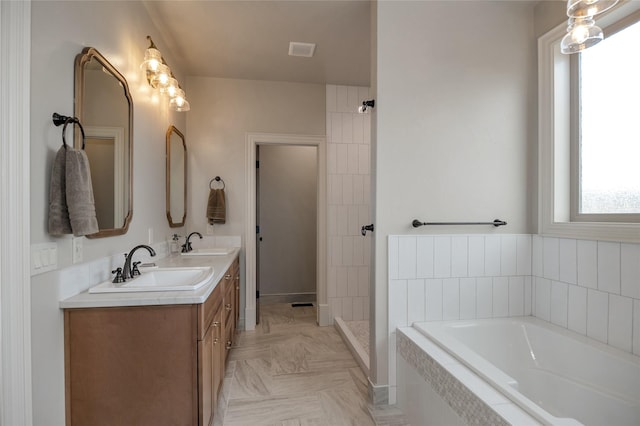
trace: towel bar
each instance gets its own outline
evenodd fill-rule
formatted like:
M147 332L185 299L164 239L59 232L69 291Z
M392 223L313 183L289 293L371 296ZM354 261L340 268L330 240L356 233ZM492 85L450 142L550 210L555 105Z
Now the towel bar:
M52 120L55 126L63 125L62 134L63 144L66 150L67 146L66 139L65 137L67 125L70 123L76 123L80 129L82 136L82 150L86 149L85 148L85 143L86 139L83 127L78 118L77 117L73 117L61 115L55 112L54 112L52 116Z
M209 185L210 189L213 189L211 185L212 185L214 181L219 182L221 182L223 186L222 187L221 189L225 189L226 186L224 180L219 176L214 177L216 178L211 179L211 182L210 180Z
M495 227L504 226L508 223L499 219L495 219L494 221L490 222L422 222L416 219L412 221L412 226L415 228L426 225L492 225Z

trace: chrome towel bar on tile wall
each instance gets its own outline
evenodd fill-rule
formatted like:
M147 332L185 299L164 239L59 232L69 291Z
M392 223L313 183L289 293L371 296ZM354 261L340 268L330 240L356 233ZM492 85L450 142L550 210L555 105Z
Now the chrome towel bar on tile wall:
M416 219L412 221L412 226L415 228L426 225L492 225L495 227L503 226L507 225L507 222L496 218L493 222L422 222Z

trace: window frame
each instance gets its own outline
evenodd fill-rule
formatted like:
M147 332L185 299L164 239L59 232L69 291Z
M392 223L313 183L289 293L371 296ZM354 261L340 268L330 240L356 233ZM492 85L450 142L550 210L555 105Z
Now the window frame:
M577 75L578 68L576 55L563 55L560 51L560 41L566 33L566 22L563 23L542 36L538 40L538 137L539 141L538 186L538 232L544 235L576 238L632 242L640 242L640 223L621 222L612 220L614 215L582 215L585 217L576 217L573 210L577 205L577 191L571 188L578 174L576 163L578 137L572 129L578 129L578 115L572 105L577 105L577 90L572 89L572 74ZM616 7L610 12L597 18L597 25L606 29L605 34L612 34L640 19L640 2L629 2Z
M640 213L580 213L580 187L581 153L580 149L581 139L581 124L580 120L581 96L580 84L581 80L581 55L575 54L569 56L570 76L570 100L571 104L570 111L570 153L571 157L570 172L570 222L607 222L640 223ZM636 11L604 28L605 39L632 25L640 23L640 11Z

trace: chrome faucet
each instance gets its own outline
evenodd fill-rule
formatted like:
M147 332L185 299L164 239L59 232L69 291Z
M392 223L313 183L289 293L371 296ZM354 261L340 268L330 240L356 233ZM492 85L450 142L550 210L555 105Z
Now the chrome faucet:
M191 232L186 238L185 244L182 245L182 253L187 253L193 250L190 242L190 237L194 235L194 234L198 235L200 239L203 239L203 236L198 232Z
M132 259L133 255L137 250L141 248L145 248L149 252L151 256L155 256L156 254L153 248L147 245L138 245L131 250L126 257L126 258L122 272L122 277L124 280L128 279L140 274L140 273L137 269L137 263L139 262L135 262L132 270ZM134 274L135 270L138 272Z

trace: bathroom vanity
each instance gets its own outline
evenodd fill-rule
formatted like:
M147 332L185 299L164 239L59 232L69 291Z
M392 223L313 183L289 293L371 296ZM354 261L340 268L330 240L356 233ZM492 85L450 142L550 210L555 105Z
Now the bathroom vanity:
M225 256L173 256L158 262L159 267L181 267L212 266L214 270L213 278L199 290L191 291L140 292L95 294L85 292L61 302L64 313L65 338L66 425L212 425L229 351L234 343L239 315L239 272L238 249L231 253Z

